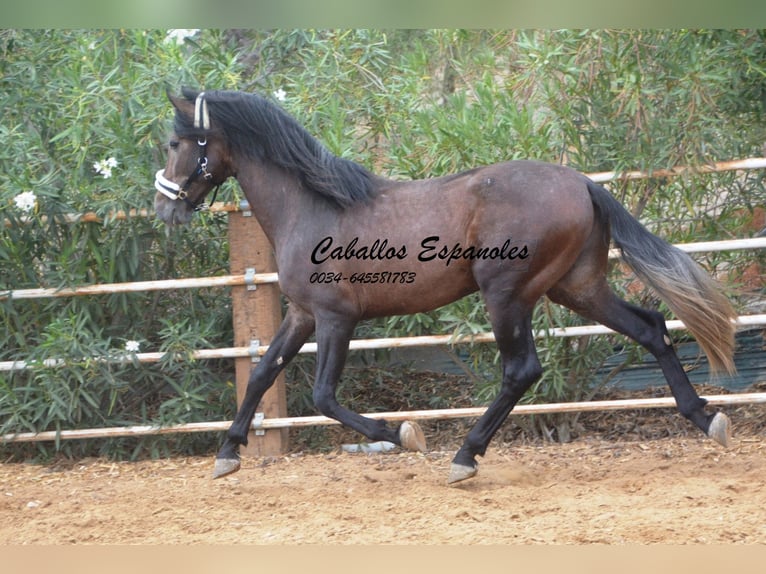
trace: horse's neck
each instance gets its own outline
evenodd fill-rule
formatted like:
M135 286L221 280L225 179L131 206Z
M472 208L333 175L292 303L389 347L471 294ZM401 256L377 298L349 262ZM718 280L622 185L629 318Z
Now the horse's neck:
M291 229L295 230L297 221L316 211L316 201L303 188L298 178L282 169L260 164L249 164L247 168L238 172L237 180L251 207L256 218L274 247L278 249L282 239L288 235Z

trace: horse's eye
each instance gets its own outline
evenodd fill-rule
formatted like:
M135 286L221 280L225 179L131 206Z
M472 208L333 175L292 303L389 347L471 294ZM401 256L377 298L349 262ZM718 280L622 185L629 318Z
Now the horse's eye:
M178 148L179 144L179 141L177 140L172 140L169 142L169 146L171 149L175 149Z

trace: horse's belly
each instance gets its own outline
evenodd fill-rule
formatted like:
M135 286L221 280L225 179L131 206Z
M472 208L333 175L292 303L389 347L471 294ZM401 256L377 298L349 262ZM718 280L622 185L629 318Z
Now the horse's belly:
M353 295L360 301L365 318L426 312L443 306L459 299L477 290L478 287L466 264L449 269L430 270L422 266L414 267L404 271L399 275L381 272L379 283L365 285L363 289Z

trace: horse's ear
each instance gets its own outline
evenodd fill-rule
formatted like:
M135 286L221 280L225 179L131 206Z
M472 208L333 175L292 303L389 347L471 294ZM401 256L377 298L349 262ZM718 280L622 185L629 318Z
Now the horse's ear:
M179 111L185 115L192 116L193 112L194 104L185 98L183 97L174 96L169 89L165 91L169 100L174 107Z

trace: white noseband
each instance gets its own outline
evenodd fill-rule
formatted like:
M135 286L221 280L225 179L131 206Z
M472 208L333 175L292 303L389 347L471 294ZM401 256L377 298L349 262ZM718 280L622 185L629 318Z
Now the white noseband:
M178 199L181 189L180 185L173 182L164 177L164 169L159 169L155 175L155 188L161 193L172 200Z

